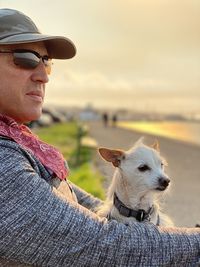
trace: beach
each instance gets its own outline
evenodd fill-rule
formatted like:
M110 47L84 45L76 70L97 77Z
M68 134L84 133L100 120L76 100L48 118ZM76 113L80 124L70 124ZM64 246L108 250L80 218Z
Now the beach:
M163 205L163 211L169 215L173 220L176 226L185 227L194 227L196 223L200 223L200 207L199 203L200 197L200 170L199 166L200 152L200 146L179 140L153 135L154 134L143 133L132 130L116 127L104 127L100 121L87 122L89 131L89 135L96 140L98 147L107 147L128 150L140 137L145 136L145 143L151 145L156 138L159 141L161 154L166 158L168 163L167 172L171 180L171 184L169 192L166 193ZM111 179L114 171L112 165L102 160L97 151L95 154L95 163L100 172L106 177L105 187L107 187L110 179Z

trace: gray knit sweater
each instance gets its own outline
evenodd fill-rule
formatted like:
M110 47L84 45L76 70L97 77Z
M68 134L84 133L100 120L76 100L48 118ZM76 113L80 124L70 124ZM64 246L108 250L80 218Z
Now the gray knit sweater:
M0 139L0 258L0 266L26 266L30 265L52 267L71 266L75 267L116 266L120 267L137 266L197 266L200 259L200 229L172 228L174 229L159 228L149 223L140 223L122 224L114 220L108 221L95 215L91 210L101 202L73 185L72 186L77 198L74 198L66 182L60 182L52 177L48 171L36 158L13 141Z

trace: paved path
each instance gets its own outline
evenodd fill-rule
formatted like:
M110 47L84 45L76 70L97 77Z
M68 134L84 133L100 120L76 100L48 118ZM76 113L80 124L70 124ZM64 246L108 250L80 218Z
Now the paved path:
M200 151L200 147L193 145L161 137L156 137L159 141L162 155L167 159L169 165L167 171L172 181L171 189L169 194L166 194L165 200L164 211L172 217L176 226L182 226L193 227L198 222L200 222ZM98 145L113 148L119 148L127 150L142 136L144 136L147 144L152 144L156 136L152 136L131 131L119 128L108 127L106 128L99 122L89 122L88 125L90 136L96 139ZM108 178L112 176L114 170L110 164L102 160L97 152L96 157L96 162L97 166L104 176Z

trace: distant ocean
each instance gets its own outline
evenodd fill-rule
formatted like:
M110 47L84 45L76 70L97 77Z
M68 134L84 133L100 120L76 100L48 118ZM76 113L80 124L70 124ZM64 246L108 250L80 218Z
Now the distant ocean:
M200 121L199 123L195 122L171 121L154 122L128 121L121 121L123 122L118 122L118 126L125 128L130 129L141 132L141 133L145 133L157 136L161 136L169 138L183 141L191 143L198 145L200 145Z

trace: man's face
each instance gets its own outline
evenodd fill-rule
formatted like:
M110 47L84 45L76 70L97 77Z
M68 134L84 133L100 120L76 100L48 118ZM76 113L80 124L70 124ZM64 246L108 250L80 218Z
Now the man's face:
M22 123L31 121L36 120L40 117L42 110L42 106L44 98L45 92L45 85L48 81L48 77L45 68L44 64L42 62L34 69L23 69L17 66L13 62L13 55L0 53L0 113L11 117L17 121L18 123ZM41 55L48 55L47 51L43 43L38 43L4 46L0 46L0 50L4 50L25 49L32 50L37 52Z

